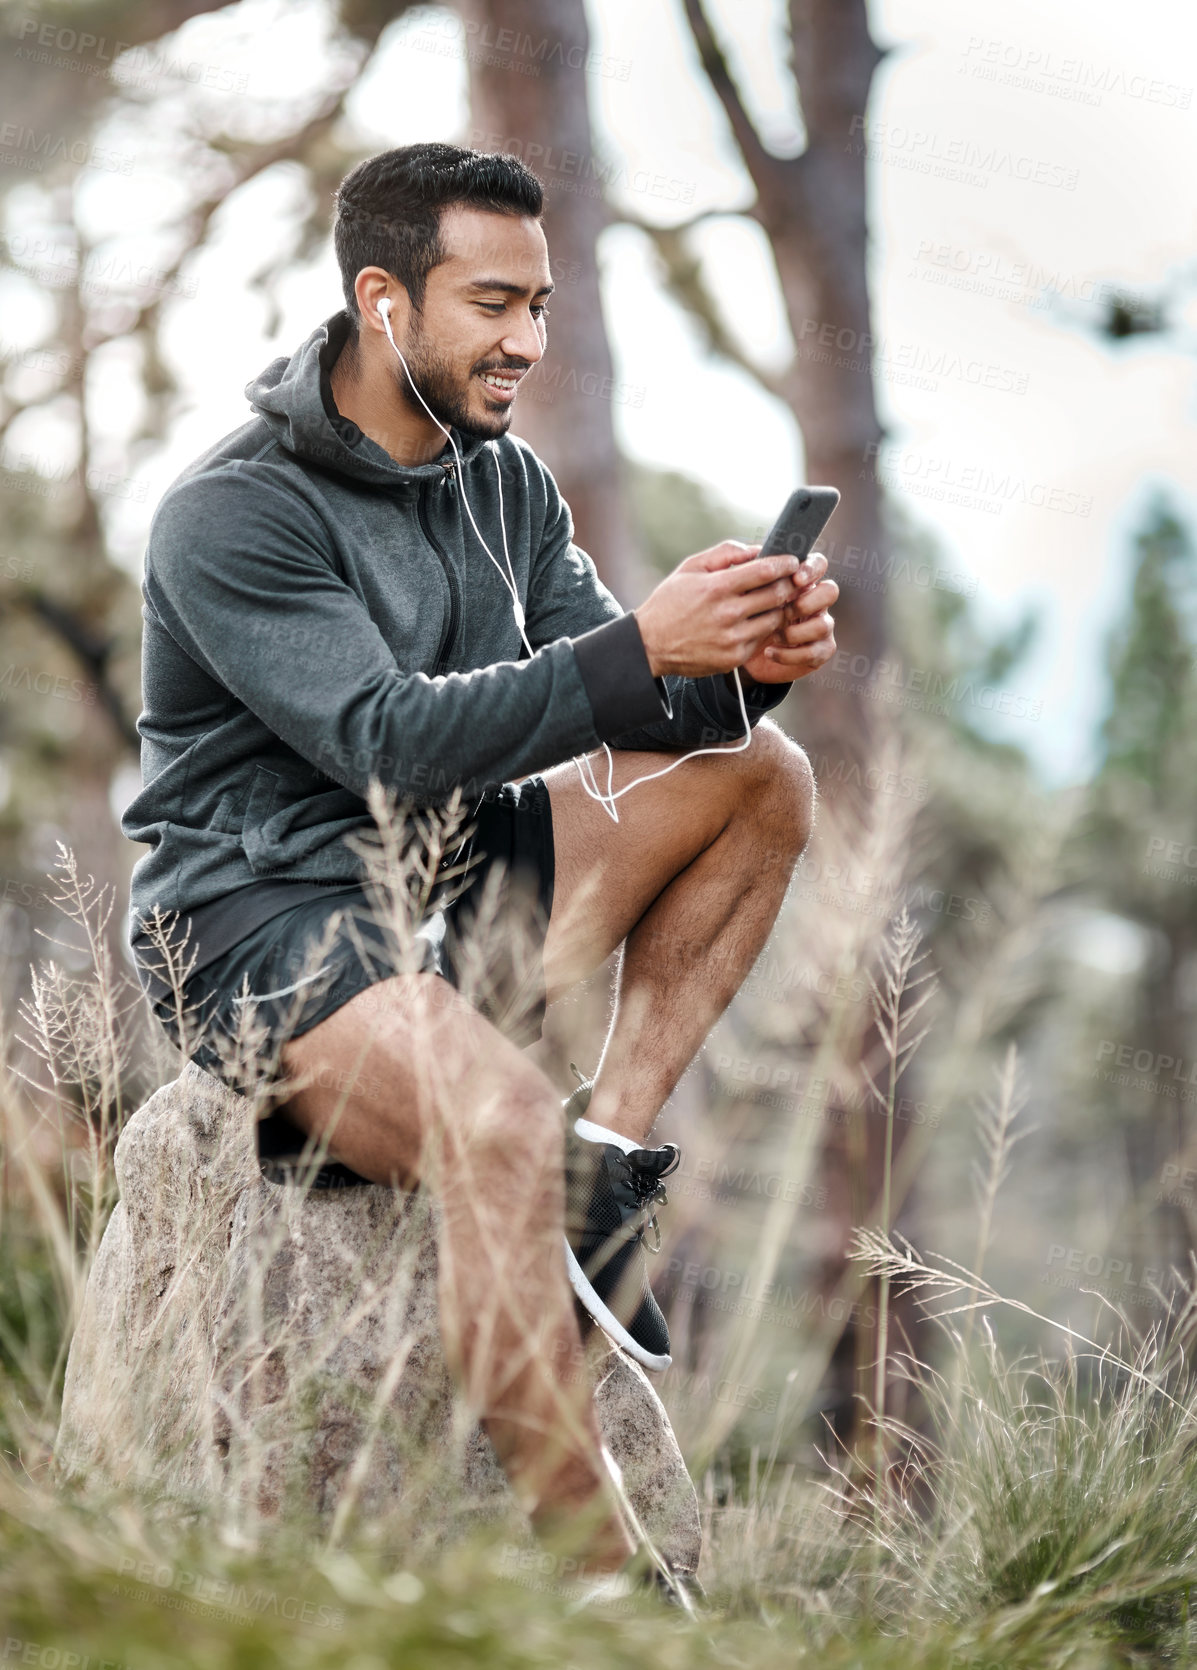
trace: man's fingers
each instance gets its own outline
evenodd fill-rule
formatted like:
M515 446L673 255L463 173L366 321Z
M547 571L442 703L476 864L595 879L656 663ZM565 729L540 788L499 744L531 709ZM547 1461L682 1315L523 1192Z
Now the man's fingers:
M830 637L810 644L790 649L784 649L769 645L762 651L767 661L787 670L793 669L798 677L805 671L811 671L828 663L836 651L834 638Z
M742 624L743 637L740 646L740 660L746 659L785 630L785 616L783 608L776 608L745 619Z
M727 540L714 547L688 557L678 566L682 569L715 572L739 565L752 559L760 549L760 545Z
M816 618L836 603L840 594L838 584L829 580L816 584L810 584L806 588L798 590L786 606L786 620L795 623L804 619Z
M810 554L803 559L803 571L799 576L800 583L804 584L822 579L828 570L828 558L822 553L817 551Z
M779 630L777 635L780 643L788 647L796 647L816 642L834 633L834 622L832 616L824 610L816 617L795 622L786 621Z
M799 559L789 554L780 554L774 556L752 558L732 568L722 576L723 583L731 593L742 594L757 590L783 579L793 581L800 567Z
M735 600L727 605L743 613L744 619L754 621L765 613L780 608L783 618L789 618L790 611L796 606L798 595L791 575L780 579L745 593L733 594Z

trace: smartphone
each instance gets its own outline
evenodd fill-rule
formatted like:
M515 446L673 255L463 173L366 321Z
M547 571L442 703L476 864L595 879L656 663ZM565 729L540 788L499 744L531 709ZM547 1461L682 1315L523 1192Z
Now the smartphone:
M832 486L807 486L796 490L790 497L758 553L760 557L789 553L802 558L810 554L840 500L840 492Z

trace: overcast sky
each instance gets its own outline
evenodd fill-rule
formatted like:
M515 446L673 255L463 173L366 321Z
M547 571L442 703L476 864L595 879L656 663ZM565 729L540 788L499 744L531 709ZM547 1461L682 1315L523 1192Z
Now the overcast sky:
M867 129L844 140L868 144L879 401L890 436L882 476L941 540L949 567L976 580L975 608L1002 623L1032 603L1043 624L1034 660L1009 680L1015 693L1042 705L1038 722L1010 720L1008 733L1032 750L1053 779L1077 781L1091 767L1103 637L1126 599L1130 535L1155 484L1164 486L1196 524L1197 306L1178 303L1182 340L1149 339L1111 350L1087 331L1099 285L1175 285L1195 264L1197 11L1168 0L1146 0L1133 14L1107 0L1054 8L1013 0L1001 7L948 0L873 0L873 36L893 50L876 76ZM751 194L688 41L679 0L590 0L595 66L589 84L600 149L616 167L615 204L666 223L725 209L697 235L730 325L761 360L781 363L789 343L764 240L733 213ZM614 406L621 442L632 457L694 474L762 525L803 475L801 444L790 416L743 374L705 361L687 322L657 286L643 235L615 227L601 247L606 308L618 378L640 397ZM278 247L302 182L281 169L241 193L218 214L211 247L187 269L187 292L168 301L164 339L190 407L131 497L111 504L121 555L136 572L151 508L177 470L245 417L244 382L340 304L332 252L282 285L278 332L246 279ZM155 258L155 227L184 201L174 137L195 100L213 117L251 127L329 73L326 12L316 0L252 0L185 26L169 47L176 68L148 78L156 136L147 142L145 113L109 125L102 138L131 162L126 171L91 169L82 200L93 234ZM428 8L395 27L349 107L354 128L369 146L469 135L462 33L454 16ZM710 0L750 105L772 146L799 149L801 126L782 58L781 0ZM114 446L132 421L130 361L120 349L110 355L94 395ZM5 282L5 351L46 329L49 311L35 283ZM15 427L8 448L51 461L71 445L63 415ZM10 201L10 238L41 212L36 184ZM198 62L226 70L225 84L191 91L178 65Z

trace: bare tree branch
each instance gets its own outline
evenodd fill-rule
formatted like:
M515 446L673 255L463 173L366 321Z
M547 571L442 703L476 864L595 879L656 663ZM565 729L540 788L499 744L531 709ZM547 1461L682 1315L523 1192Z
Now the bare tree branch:
M102 75L63 75L51 68L44 74L41 66L13 51L0 52L0 105L7 121L18 127L33 127L70 136L93 125L115 85ZM172 33L195 16L221 10L225 0L146 0L145 4L124 5L105 22L99 14L109 9L95 4L66 3L62 0L51 0L25 9L39 27L85 28L134 48ZM21 171L0 169L0 195L27 179ZM13 18L14 41L22 38L15 24L26 20Z
M684 0L685 12L703 69L726 114L741 155L760 197L773 196L780 184L779 174L799 166L801 158L781 160L766 150L744 105L722 50L716 40L700 0Z
M840 560L850 553L881 551L886 541L875 462L882 435L876 409L867 272L867 215L865 161L863 126L872 76L881 54L870 38L865 0L790 0L791 63L807 138L802 155L783 159L768 152L752 122L700 0L684 0L684 9L702 65L721 104L757 198L747 213L767 232L795 352L789 365L762 385L783 395L802 432L809 479L839 485L843 494L832 536L821 543L842 590L836 615L839 646L876 664L888 635L884 597L859 588ZM863 734L858 694L813 679L799 694L809 735L821 734L828 746L852 749L852 738ZM670 288L693 317L710 326L700 286L679 259L672 267ZM752 362L724 330L710 339L725 356L748 368Z
M119 693L111 681L108 669L117 642L112 638L100 638L74 610L36 589L25 594L23 600L37 618L69 647L85 668L96 689L100 705L109 713L120 735L129 747L138 749L140 741L135 722L130 716Z
M689 247L685 229L659 227L641 221L636 224L652 239L663 266L666 283L670 293L702 331L709 351L743 370L768 393L784 401L787 394L782 380L756 362L734 339L720 315L717 302L703 278L701 260Z
M156 320L163 298L179 275L184 261L203 245L214 216L234 192L279 162L299 160L312 144L326 137L343 112L344 102L356 81L359 71L352 82L331 99L298 131L281 139L246 150L241 155L234 180L194 206L178 225L180 231L187 230L183 246L164 274L156 295L140 309L131 325L96 339L90 346L99 347L145 330Z

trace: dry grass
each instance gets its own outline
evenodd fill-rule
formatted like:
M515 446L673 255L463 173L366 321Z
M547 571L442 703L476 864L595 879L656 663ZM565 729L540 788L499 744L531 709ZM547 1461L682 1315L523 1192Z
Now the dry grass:
M998 1059L994 1091L973 1102L975 1234L961 1261L919 1254L895 1232L932 1132L893 1142L912 1048L926 1036L927 1082L976 1074L989 1036L977 994L1027 924L1015 910L1004 934L982 947L967 1013L935 1013L920 937L911 915L794 887L763 962L713 1037L705 1058L749 1063L794 1090L781 1111L727 1094L737 1075L690 1072L678 1095L691 1163L666 1217L666 1257L681 1249L672 1318L677 1364L661 1387L703 1499L709 1614L697 1624L638 1601L576 1614L567 1568L544 1563L507 1509L489 1525L446 1497L446 1466L464 1465L475 1418L469 1392L435 1456L391 1408L413 1344L403 1333L417 1273L380 1238L346 1277L353 1305L305 1354L271 1420L299 1428L332 1395L352 1406L356 1446L325 1521L314 1524L298 1490L283 1513L261 1511L271 1466L255 1387L293 1343L294 1319L269 1307L270 1275L304 1185L245 1242L251 1254L215 1323L239 1372L216 1396L232 1434L226 1471L197 1464L211 1417L179 1395L208 1316L203 1300L227 1253L230 1203L246 1156L231 1132L211 1163L229 1182L177 1227L177 1257L152 1310L152 1350L108 1363L95 1425L109 1436L102 1462L66 1483L51 1468L66 1350L116 1195L112 1149L141 1092L179 1070L131 975L113 968L103 934L111 899L61 853L59 896L93 963L80 978L52 959L34 968L0 1091L3 1149L0 1336L0 1592L7 1657L50 1665L54 1650L149 1665L159 1662L602 1664L1087 1665L1189 1661L1188 1589L1197 1577L1195 1401L1187 1366L1196 1306L1190 1290L1143 1334L1103 1306L1109 1326L1081 1329L995 1290L984 1277L1028 1090L1015 1051ZM883 1357L868 1364L867 1444L846 1457L810 1419L847 1316L873 1294ZM819 1155L836 1107L848 1107L847 1151L859 1155L870 1120L884 1134L881 1190L855 1211L853 1256L826 1282L831 1211L817 1206ZM883 899L900 899L910 839L910 807L881 794L859 814L824 804L815 852L854 851ZM380 840L368 853L397 956L414 956L412 932L434 871L376 801ZM337 1378L346 1333L366 1314L389 1334L388 1372L365 1403ZM552 1016L551 1048L584 1059L596 1049L594 1002L582 1000ZM1037 1332L1038 1352L1007 1362L997 1332L1007 1312ZM930 1319L914 1344L890 1326L891 1303L915 1293ZM511 930L484 908L470 969L480 991L495 935ZM380 1454L403 1456L403 1494L378 1502ZM228 1068L252 1071L261 1043L249 1017ZM486 1118L484 1063L471 1116ZM119 1443L127 1431L152 1434L150 1447Z

